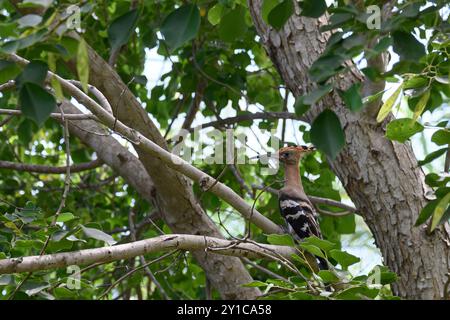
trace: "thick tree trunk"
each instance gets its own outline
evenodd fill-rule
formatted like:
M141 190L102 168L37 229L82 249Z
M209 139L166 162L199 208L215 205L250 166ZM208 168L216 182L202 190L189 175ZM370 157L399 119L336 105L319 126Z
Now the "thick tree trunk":
M330 107L337 114L345 131L346 139L346 146L335 161L330 161L331 166L373 233L377 244L381 251L386 265L399 275L399 279L393 286L394 293L404 298L417 299L438 299L442 298L450 261L449 236L445 230L439 229L431 235L427 235L424 227L413 227L421 209L426 204L425 193L424 174L418 166L410 145L393 142L386 139L384 126L377 124L373 116L373 108L357 114L348 112L338 94L332 93L314 106L307 115L309 123L325 108ZM325 17L314 19L299 16L299 7L283 29L278 32L265 24L261 17L261 0L249 0L249 6L256 29L267 52L288 87L296 97L310 91L314 86L308 75L308 70L311 65L323 52L330 33L320 33L319 27L327 22ZM337 76L334 81L339 88L346 89L353 83L362 79L354 69L344 76Z
M223 238L216 225L206 214L196 200L193 194L191 185L185 177L166 166L163 162L137 147L136 151L143 166L151 179L148 184L155 186L153 194L154 198L153 203L159 207L165 221L173 232ZM138 101L122 81L116 72L93 50L89 47L90 69L90 78L89 82L101 91L109 101L117 118L126 125L138 131L157 144L167 149L165 140ZM256 288L243 287L242 285L253 280L239 258L214 255L201 251L192 251L193 256L205 271L208 278L224 299L255 299L261 292ZM137 182L135 175L132 179ZM108 165L107 159L103 159ZM116 160L113 156L111 159Z
M164 214L163 218L173 232L224 238L218 228L205 213L194 197L191 186L186 178L166 166L159 160L147 154L143 150L137 149L139 158L148 174L154 180L137 192L147 195L148 190L154 193L155 200L160 210ZM135 129L160 146L167 149L166 142L155 125L151 120L136 98L123 82L120 77L93 49L89 47L90 84L94 85L105 95L112 107L116 117L122 122L128 126ZM219 292L223 299L256 299L261 293L258 288L241 287L246 283L251 282L252 278L239 258L231 257L224 257L194 251L192 253L205 272L210 282ZM92 147L97 146L101 158L116 170L120 167L116 160L122 161L118 155L108 155L105 149L106 144L102 146L98 144L99 140L83 134L82 129L71 126L71 130L84 137L84 141L92 143ZM124 179L136 182L136 186L143 181L135 176ZM31 8L30 13L44 14L39 8ZM23 14L29 13L28 8L21 8ZM71 36L78 38L79 36L74 32ZM136 165L131 162L127 161L127 165ZM126 169L117 172L126 173ZM106 138L103 142L109 142Z

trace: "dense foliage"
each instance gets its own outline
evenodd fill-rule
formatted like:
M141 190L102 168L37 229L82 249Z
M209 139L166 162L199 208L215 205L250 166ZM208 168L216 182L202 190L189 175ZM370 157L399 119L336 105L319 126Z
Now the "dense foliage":
M1 109L21 109L23 116L2 116L0 128L0 160L65 167L67 153L62 124L49 116L59 102L68 97L57 81L46 81L46 72L50 70L67 79L77 79L86 93L89 80L88 44L107 61L114 61L117 72L139 100L167 139L174 138L190 110L196 107L197 124L230 116L261 112L293 112L298 119L327 94L338 91L352 112L360 112L369 103L386 94L377 118L379 122L388 120L386 138L402 143L425 130L436 130L430 139L439 149L426 155L419 165L447 157L445 166L427 174L426 181L431 188L429 204L421 212L417 226L430 221L430 232L450 217L449 159L450 125L448 108L450 64L450 42L445 1L400 1L379 28L369 28L367 6L380 6L386 1L337 1L331 4L322 0L263 0L263 19L277 30L282 28L299 4L302 15L317 18L326 12L330 15L330 24L322 27L323 31L334 30L324 54L308 71L317 84L317 88L294 101L260 43L245 0L193 1L160 0L156 1L10 1L0 0L0 85L14 79L16 87L0 92ZM0 169L0 259L32 255L70 251L132 241L129 223L144 226L134 234L138 240L172 232L157 215L153 204L148 203L106 165L70 175L70 190L56 224L51 223L60 204L65 184L64 170L60 175ZM121 280L126 273L143 264L138 258L83 269L80 290L67 288L69 274L66 269L0 276L0 299L95 299L107 292L109 298L172 299L204 299L208 293L206 277L190 254L178 253L149 266L166 293L160 292L142 268ZM277 262L265 259L255 260L256 264L279 275L277 279L258 269L248 267L255 281L247 285L261 287L268 298L305 299L327 298L327 284L335 289L329 298L344 299L375 298L392 298L388 284L396 280L396 275L383 266L378 266L365 275L352 275L347 269L360 259L342 250L341 236L355 234L357 222L353 213L335 217L342 209L320 204L318 209L328 214L320 215L320 225L325 239L310 238L299 246L305 251L326 257L335 268L315 274L301 256L294 262L297 273ZM326 160L334 158L345 145L344 133L331 105L310 126L298 120L248 120L230 125L237 133L256 134L266 146L269 138L267 130L275 129L281 142L315 144L321 152L309 155L302 161L301 172L306 194L338 201L348 200ZM207 163L202 155L195 155L195 165L233 189L274 222L282 224L276 196L260 188L264 186L281 187L282 174L264 176L256 163L241 164L227 169L227 165ZM247 231L245 220L214 194L205 192L193 185L203 207L227 236L243 237ZM360 83L346 89L335 87L333 78L348 71L350 58L371 81L387 80L389 90L365 97ZM71 135L70 140L70 159L75 165L96 159L95 153ZM253 241L293 246L289 236L264 235L258 228L250 226ZM171 68L151 84L146 78L157 78L159 70L144 69L148 56L157 54L164 58ZM399 57L386 72L366 67L365 60L389 55ZM24 68L8 59L10 53L16 53L32 62ZM441 114L438 123L423 123L421 115L428 112ZM390 112L396 113L402 104L405 117L388 118ZM148 262L162 254L157 253L144 257ZM156 217L153 224L144 223L149 215ZM74 30L80 35L78 41L73 37ZM210 147L214 144L208 140L204 144Z

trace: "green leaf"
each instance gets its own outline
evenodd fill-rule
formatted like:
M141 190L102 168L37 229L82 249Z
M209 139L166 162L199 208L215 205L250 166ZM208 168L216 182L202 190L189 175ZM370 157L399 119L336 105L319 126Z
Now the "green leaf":
M427 90L421 97L417 103L415 109L413 117L413 120L417 120L422 113L426 106L430 96L430 90Z
M228 42L232 42L239 38L241 38L243 34L247 31L247 25L245 22L245 9L241 6L236 6L236 8L224 16L222 18L218 28L219 37L223 40Z
M437 227L441 220L449 204L450 200L450 192L449 192L438 202L434 210L433 215L431 226L431 231L432 231Z
M339 281L339 279L336 275L336 274L329 270L320 270L318 274L321 279L328 283L333 283Z
M335 218L336 230L339 234L352 234L355 232L356 224L355 220L355 216L354 214L350 214L336 219Z
M400 85L395 91L384 103L380 109L378 114L377 117L377 122L381 122L385 119L392 109L400 94L402 90L402 85Z
M442 129L437 131L432 135L431 141L437 144L437 145L441 145L450 144L450 131L446 129Z
M386 136L388 139L398 141L404 143L408 139L415 134L424 130L424 127L419 123L409 118L403 118L399 119L396 119L392 121L387 125Z
M17 77L15 80L18 88L21 88L24 83L33 83L39 86L43 86L44 82L46 78L48 69L47 64L38 60L34 60L27 64L21 73Z
M309 70L310 75L312 80L316 82L322 82L326 80L337 73L342 63L347 59L343 56L334 54L329 54L329 55L321 57L314 62L311 66Z
M224 9L223 5L220 3L218 3L214 5L208 12L207 18L210 23L214 26L220 23Z
M326 258L324 254L320 248L314 245L306 243L300 243L300 247L307 251L308 252L314 255L325 259Z
M375 272L379 272L380 276L380 282L382 285L386 285L395 282L398 278L396 274L397 273L392 272L385 266L375 266L373 270L369 273L369 276L373 275Z
M317 117L312 124L310 133L311 141L317 148L321 150L329 157L334 160L339 152L343 147L345 143L345 136L340 123L339 119L334 112L329 109L327 109L320 113Z
M417 62L426 52L423 44L418 41L411 33L407 32L400 31L396 31L392 33L393 39L393 50L399 55L401 60L408 60Z
M444 187L450 179L450 175L444 173L440 174L432 173L428 173L425 178L425 181L429 186L434 187Z
M23 287L24 291L28 296L32 296L40 292L41 291L50 287L50 284L34 283L26 283Z
M20 90L19 94L19 98L21 109L24 115L38 124L40 127L50 115L54 111L56 107L56 103L55 98L44 89L35 83L30 83L28 82L23 84Z
M308 266L308 263L302 258L296 254L292 254L291 257L294 260L300 263L301 265Z
M301 116L304 114L309 110L310 106L310 105L304 103L304 96L299 96L301 97L297 97L294 106L295 112L297 116Z
M266 287L268 284L264 282L258 281L252 281L252 282L244 284L243 286L246 287Z
M139 14L137 9L133 9L117 18L112 22L108 29L108 38L112 51L116 51L121 47L128 42L135 29Z
M360 258L343 251L335 249L334 249L329 252L329 256L335 260L341 265L344 270L347 270L349 266L359 262Z
M20 28L33 27L38 25L42 21L42 17L38 15L34 14L27 14L18 19L17 22L18 23Z
M303 242L302 243L310 244L315 246L321 249L326 252L327 252L336 247L336 244L332 242L322 239L319 238L315 236L310 236L312 237L305 238Z
M421 167L422 166L436 159L446 153L447 149L446 147L444 148L442 148L430 153L422 160L418 161L418 163Z
M315 104L317 102L326 95L332 91L333 87L332 85L328 84L327 85L316 87L313 91L308 94L304 96L303 101L304 104L311 105Z
M423 209L422 209L415 223L415 226L419 226L426 222L432 215L437 204L439 200L439 199L429 202Z
M38 31L37 32L25 37L17 40L13 40L5 43L0 47L0 52L9 53L14 53L19 50L26 48L33 45L38 42L44 37L47 32L47 30L46 29L42 29Z
M319 297L305 292L297 291L298 292L293 292L289 294L289 298L292 300L318 300L319 298Z
M13 62L5 60L0 60L0 83L5 83L10 80L14 79L20 72L21 71L19 67Z
M61 213L57 218L57 222L66 222L77 218L73 213L69 212L63 212L65 213Z
M289 18L290 18L294 11L294 6L292 0L284 0L284 1L277 5L269 12L268 19L269 24L275 28L276 30L280 30L285 24Z
M72 291L64 287L57 287L52 291L54 295L57 299L65 300L69 299L74 298L77 296L76 291Z
M78 76L81 83L83 89L86 93L88 92L89 72L89 61L87 45L83 37L81 39L78 45L77 56L77 66L76 64Z
M360 94L360 91L361 83L354 83L348 90L344 91L339 91L340 96L341 96L344 101L347 108L353 112L355 112L359 111L363 107L363 103L362 98Z
M113 245L118 242L116 241L115 241L113 237L107 234L100 230L93 228L86 227L82 225L81 226L81 227L84 233L87 237L102 241L109 245Z
M63 101L64 100L64 96L60 82L54 77L52 77L51 80L51 84L55 92L55 96L59 101ZM48 53L48 64L49 68L52 72L56 72L56 59L54 54L52 53Z
M170 13L163 22L161 28L161 32L170 49L172 50L176 49L188 41L193 39L197 35L200 25L200 15L198 7L193 4L188 4L177 9Z
M420 88L426 86L429 82L430 81L426 78L421 76L415 76L410 79L406 80L403 84L403 90L413 89Z
M268 18L270 13L280 2L280 0L263 0L263 2L261 6L261 15L264 21L268 24L269 24L269 18Z
M34 132L38 131L38 127L33 121L26 118L23 118L23 119L20 123L17 129L17 132L19 140L24 146L28 147L30 142L32 141Z
M267 235L267 240L270 244L277 245L295 246L295 243L291 236L287 234L269 234L271 235Z
M365 58L368 59L372 58L387 50L392 44L392 38L387 36L379 40L379 41L372 49L372 50L367 53L366 54Z
M382 90L372 95L367 96L364 98L363 99L363 103L365 104L369 104L374 102L380 99L386 90Z
M52 0L25 0L18 4L19 8L47 8L52 5Z
M302 10L300 13L303 16L315 18L318 18L324 14L327 8L326 1L324 0L304 0L298 3Z
M365 300L368 298L374 299L378 294L379 293L379 289L373 288L375 289L371 289L365 286L355 286L357 287L352 287L344 290L340 292L336 295L336 298L346 300L359 300L363 299Z

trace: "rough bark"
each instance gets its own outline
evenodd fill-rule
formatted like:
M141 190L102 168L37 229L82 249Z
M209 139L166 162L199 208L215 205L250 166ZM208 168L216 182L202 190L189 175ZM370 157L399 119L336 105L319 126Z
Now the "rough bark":
M155 192L154 186L152 181L139 159L123 146L115 138L108 134L107 130L102 126L93 120L78 120L76 121L69 121L69 126L70 134L77 137L85 144L93 149L101 160L118 174L132 187L138 192L141 197L151 203ZM69 102L65 101L60 106L65 113L81 114L81 111Z
M381 251L386 265L399 275L399 279L393 286L394 293L404 298L419 299L438 299L442 298L450 261L448 235L445 230L439 230L428 236L424 227L413 227L421 208L426 205L424 175L418 165L410 145L393 142L385 138L385 127L377 124L373 117L373 109L356 114L348 111L337 93L332 93L314 106L306 116L310 123L325 107L330 107L338 115L346 136L346 145L335 161L329 161L332 168L343 184L350 197L370 228ZM288 87L296 97L309 92L315 85L308 76L308 69L324 50L330 33L320 33L319 27L327 22L327 18L313 19L299 16L299 8L279 32L267 26L261 17L261 0L249 0L249 6L256 29L267 52ZM345 89L355 82L361 80L361 76L353 69L348 73L334 78L337 87Z
M133 179L128 179L126 175L124 177L128 182L133 181L140 184L144 189L137 189L140 194L145 194L148 198L148 191L153 194L160 210L164 214L163 218L173 232L202 235L220 238L222 237L218 229L194 198L191 186L186 178L169 168L156 158L137 148L139 158L148 174L139 178L133 175ZM125 86L118 74L89 46L90 70L90 82L104 94L110 103L117 118L130 127L135 129L157 144L167 149L165 141L157 128L131 91ZM205 272L210 282L219 292L224 299L255 299L260 293L259 289L242 287L242 284L252 281L251 277L243 264L237 257L225 257L193 251L192 253ZM123 161L115 154L107 154L108 144L101 146L95 138L84 135L85 142L90 141L98 147L97 151L102 153L105 157L99 156L108 164L115 164L114 170L121 169L117 162ZM20 12L24 14L31 13L42 15L44 11L37 8L21 8ZM154 180L146 186L141 185L143 177L150 177ZM127 165L138 165L134 162L130 161L126 160ZM78 135L82 135L83 128L78 127ZM78 38L77 33L72 33L73 37ZM122 170L123 173L130 170ZM75 131L74 126L70 129Z
M139 158L152 180L156 190L155 195L156 203L163 215L164 220L173 232L187 234L202 235L220 238L223 237L214 223L206 214L196 200L192 191L192 187L187 179L168 167L162 162L138 147L135 148ZM135 129L160 146L167 149L166 143L159 131L139 102L122 81L116 72L93 50L89 48L90 68L90 83L99 89L106 97L112 106L115 116L122 122L128 126ZM251 277L240 260L234 257L227 257L207 254L200 251L192 251L193 255L205 271L208 278L224 299L255 299L259 294L259 289L242 287L242 284L252 281Z

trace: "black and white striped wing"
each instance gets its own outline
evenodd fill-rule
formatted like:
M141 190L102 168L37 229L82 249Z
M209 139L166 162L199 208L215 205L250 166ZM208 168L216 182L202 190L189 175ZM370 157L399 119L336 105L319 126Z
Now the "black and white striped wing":
M297 199L287 198L281 197L279 201L280 211L287 223L289 228L292 228L292 231L301 239L311 236L316 236L320 238L322 237L318 223L316 214L314 209L307 202Z

